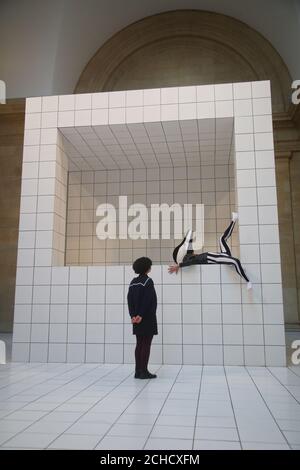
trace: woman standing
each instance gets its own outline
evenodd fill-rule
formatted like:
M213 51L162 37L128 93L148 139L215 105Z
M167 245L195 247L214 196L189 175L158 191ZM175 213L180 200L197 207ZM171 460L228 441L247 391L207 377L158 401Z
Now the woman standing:
M127 297L129 312L133 326L133 334L136 335L135 362L135 378L144 379L149 379L156 378L156 374L151 374L148 370L148 362L150 354L151 343L154 335L158 335L156 314L157 304L157 298L153 280L147 275L151 270L152 260L146 257L140 257L133 264L133 270L138 276L133 279L130 284Z

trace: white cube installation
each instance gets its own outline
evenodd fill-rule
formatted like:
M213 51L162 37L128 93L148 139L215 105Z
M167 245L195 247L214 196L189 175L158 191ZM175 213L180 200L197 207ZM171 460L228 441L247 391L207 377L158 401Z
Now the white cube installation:
M285 365L285 347L272 120L270 81L239 83L26 98L26 109L13 341L13 361L122 363L134 361L135 338L132 334L126 299L128 284L134 275L130 264L139 256L149 256L153 260L152 275L157 290L159 335L154 338L150 359L152 363L269 366ZM218 238L230 220L232 211L238 212L239 218L232 240L232 250L240 259L253 285L250 291L231 266L206 265L185 268L177 275L168 275L167 264L172 261L172 251L182 234L176 233L168 238L151 238L147 214L138 239L118 236L104 240L97 236L98 204L114 205L117 221L121 218L120 196L126 196L128 205L143 204L147 209L152 204L204 204L204 251L218 251Z

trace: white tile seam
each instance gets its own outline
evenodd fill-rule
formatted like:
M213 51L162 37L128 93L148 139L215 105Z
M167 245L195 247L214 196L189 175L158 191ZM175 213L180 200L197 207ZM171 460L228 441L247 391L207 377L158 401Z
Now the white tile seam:
M232 396L228 379L227 374L226 366L223 366L223 368L225 379L226 380L227 388L231 405L231 407L233 414L235 424L237 433L238 435L239 442L242 449L242 445L240 433L239 429L235 412L235 410ZM243 351L244 353L244 349L243 347Z
M285 441L285 442L289 447L291 449L290 443L288 441L285 435L281 429L275 417L267 403L263 395L255 381L249 370L249 367L245 367L245 369L247 373L255 387L257 391L262 399L272 418L274 423L275 423L282 436Z
M79 416L76 420L69 424L71 425L56 437L50 444L48 444L47 448L52 445L55 441L56 440L64 434L68 432L66 431L69 429L80 420L82 419L82 417L88 413L103 400L108 396L115 390L133 374L131 372L128 376L128 374L116 385L103 396L96 402L87 410ZM114 372L122 366L122 364L117 364L115 368L111 371L104 375L104 377L108 376L112 373ZM79 391L78 394L82 392L83 390L87 389L93 384L98 382L99 378L93 382L93 383L88 385L85 389ZM67 403L68 399L67 401L64 403ZM145 386L147 385L146 383Z
M53 409L49 411L33 423L30 423L28 427L29 427L33 424L35 424L40 421L46 416L51 414L57 408L68 402L71 399L69 398L64 401L59 403L56 408ZM74 378L73 378L68 382L61 385L55 389L55 391L60 389L61 388L62 388L73 381L78 379L78 375ZM24 428L23 430L17 433L13 437L1 444L5 444L18 435L24 432ZM117 369L121 365L117 365L114 369L103 376L104 377L113 373L115 369ZM33 403L38 400L43 396L45 396L53 392L53 390L41 396L37 399L29 403ZM88 369L87 371L82 373L79 377L81 377L87 374L92 370ZM71 398L72 398L82 392L82 390L79 390L81 391L75 393ZM96 365L94 369L100 368L103 366ZM88 388L92 385L90 384L85 388ZM95 384L99 379L98 377L96 381L95 379ZM27 403L23 406L25 407L28 403ZM78 366L80 369L81 364ZM71 423L71 425L73 424L75 423ZM75 369L77 368L76 366ZM19 411L22 409L18 410ZM12 414L14 413L9 413Z
M143 447L143 451L144 450L148 439L149 439L155 426L157 421L161 414L161 410L162 411L173 388L175 384L177 379L181 372L183 368L183 365L179 365L179 369L174 379L170 389L166 396L164 401L161 407L160 408L156 418L148 435L148 437ZM153 380L155 380L154 378Z

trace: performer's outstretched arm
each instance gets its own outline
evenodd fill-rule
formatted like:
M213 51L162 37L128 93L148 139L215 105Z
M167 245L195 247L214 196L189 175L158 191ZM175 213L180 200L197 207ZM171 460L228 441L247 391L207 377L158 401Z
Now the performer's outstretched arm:
M201 253L199 254L188 257L178 264L169 266L168 272L171 274L175 272L177 274L180 268L186 267L194 265L207 264L207 253Z
M175 273L177 274L180 268L180 266L178 265L170 265L168 268L169 275L170 274Z

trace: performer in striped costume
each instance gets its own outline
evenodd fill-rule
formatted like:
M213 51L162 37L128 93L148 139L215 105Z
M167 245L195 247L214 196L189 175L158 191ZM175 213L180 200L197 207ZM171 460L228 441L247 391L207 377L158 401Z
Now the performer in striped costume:
M195 254L193 249L191 236L193 231L189 230L183 241L173 250L173 258L176 264L169 266L169 274L177 273L180 268L192 265L205 264L225 264L233 266L238 274L247 282L247 288L251 290L252 286L241 264L239 259L232 256L231 251L227 243L233 231L238 215L237 213L233 212L231 222L219 240L220 246L220 253L206 252L198 254Z

